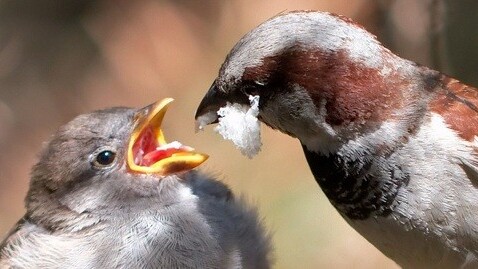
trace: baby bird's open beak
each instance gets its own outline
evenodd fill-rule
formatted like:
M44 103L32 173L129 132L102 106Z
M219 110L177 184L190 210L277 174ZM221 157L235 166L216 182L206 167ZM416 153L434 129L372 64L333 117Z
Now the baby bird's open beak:
M208 155L196 152L192 147L186 146L176 141L175 142L167 143L160 128L165 114L169 105L173 100L172 98L166 98L138 111L135 117L135 127L129 140L127 152L127 165L130 170L134 172L153 174L166 175L190 170L198 166L208 158Z

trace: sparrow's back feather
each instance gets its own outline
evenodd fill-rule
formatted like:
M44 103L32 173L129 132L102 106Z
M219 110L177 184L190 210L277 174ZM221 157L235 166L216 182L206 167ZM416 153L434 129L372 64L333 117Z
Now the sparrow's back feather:
M464 84L457 80L443 75L440 80L438 92L430 103L430 110L440 115L450 127L458 133L465 140L473 142L478 132L478 89Z

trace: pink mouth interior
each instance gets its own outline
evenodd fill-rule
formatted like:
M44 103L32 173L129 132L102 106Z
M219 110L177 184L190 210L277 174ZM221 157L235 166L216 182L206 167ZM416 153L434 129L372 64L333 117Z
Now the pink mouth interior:
M143 166L150 166L157 162L161 160L172 156L177 153L185 152L189 152L193 150L191 147L185 146L180 143L176 141L163 145L159 144L155 136L153 129L149 126L142 130L140 135L135 142L132 149L133 151L134 161L136 165Z

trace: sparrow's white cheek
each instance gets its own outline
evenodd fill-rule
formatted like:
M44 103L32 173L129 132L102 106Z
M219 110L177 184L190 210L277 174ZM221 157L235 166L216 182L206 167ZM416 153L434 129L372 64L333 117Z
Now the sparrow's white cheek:
M317 108L307 91L299 85L295 85L293 94L287 96L279 95L272 100L268 102L261 113L262 120L274 128L298 138L308 149L314 151L329 152L336 148L338 138L335 131L325 120L327 111L325 109L325 99L320 108Z

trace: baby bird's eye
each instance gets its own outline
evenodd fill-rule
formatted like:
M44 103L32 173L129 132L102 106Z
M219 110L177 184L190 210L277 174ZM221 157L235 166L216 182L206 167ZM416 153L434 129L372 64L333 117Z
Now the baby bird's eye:
M110 150L105 150L98 153L98 154L95 159L94 164L99 167L104 167L109 165L113 163L116 157L116 153Z

